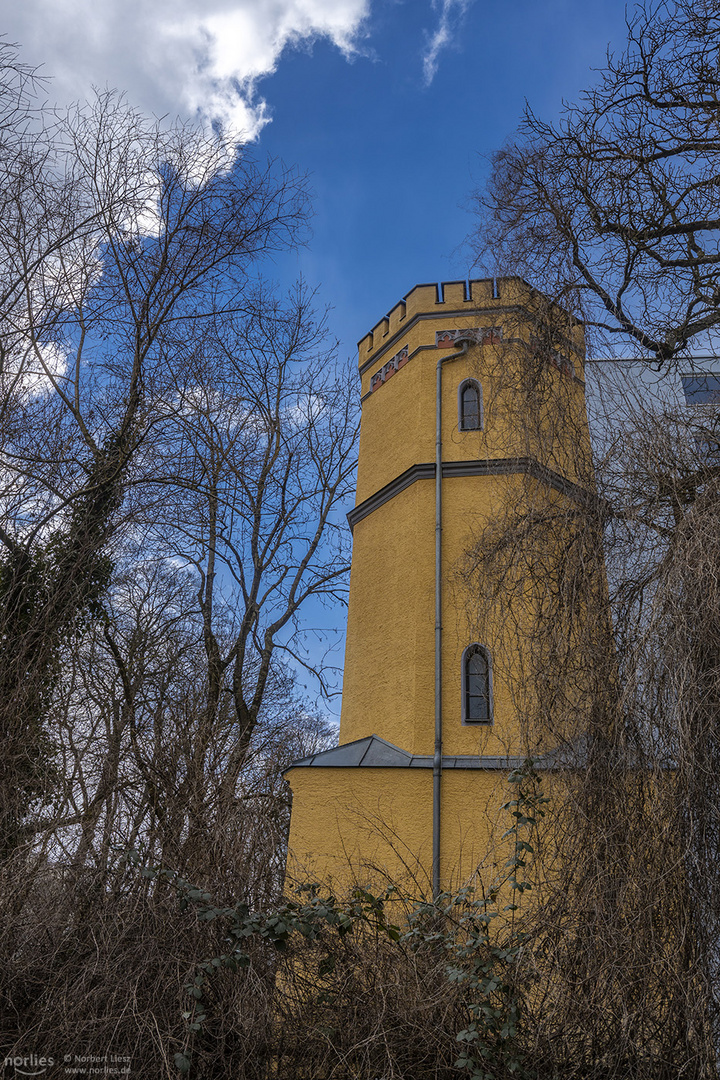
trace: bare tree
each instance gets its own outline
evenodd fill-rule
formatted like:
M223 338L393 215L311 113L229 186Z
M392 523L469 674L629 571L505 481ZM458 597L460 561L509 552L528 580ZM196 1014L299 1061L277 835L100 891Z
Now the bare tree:
M303 220L303 183L294 175L256 166L244 155L236 161L227 145L186 129L165 130L135 114L114 94L105 94L90 106L53 119L42 157L27 166L31 133L18 128L5 147L5 169L18 175L5 192L1 250L3 270L3 501L0 536L4 550L0 610L4 647L0 671L3 744L3 843L10 843L27 798L41 791L50 766L50 748L44 745L39 721L55 680L61 642L86 613L95 613L111 569L106 543L123 516L130 466L157 420L157 404L172 381L179 345L201 319L240 308L252 261L293 241Z
M592 368L594 464L587 454L579 470L590 497L560 506L529 485L521 498L508 496L505 511L479 539L466 567L481 618L496 619L503 641L526 641L520 705L530 750L560 739L569 769L559 778L550 854L528 952L528 978L541 990L528 1030L540 1060L570 1076L716 1076L719 1041L717 982L718 843L717 792L718 687L717 416L714 407L688 409L666 391L653 400L647 384ZM692 348L712 347L718 322L719 210L717 192L718 4L674 1L635 8L622 56L610 56L595 86L553 126L527 111L517 137L495 156L489 189L479 199L478 253L520 273L586 320L590 345L655 360L665 368ZM558 446L573 444L569 414L538 351L526 359L524 376L515 385L515 422L537 440L533 404L541 392L557 422ZM529 634L511 600L501 611L502 582L521 579L539 596ZM507 390L510 372L496 373Z
M132 860L161 864L229 904L270 905L283 887L290 796L280 774L289 761L328 744L335 733L297 685L303 663L328 691L324 660L309 638L315 624L307 606L344 597L349 541L343 510L352 488L357 417L355 394L304 288L282 298L258 277L254 263L298 238L306 206L301 179L185 128L166 131L138 116L111 94L66 116L35 114L29 97L1 149L11 182L3 190L1 359L2 465L0 484L0 752L1 1057L36 1037L71 1052L127 1052L147 1075L174 1075L173 1055L187 1040L187 982L208 950L223 950L222 933L179 908L167 878L142 876ZM264 1039L276 967L260 945L257 969L241 984L227 972L219 984L221 1022L202 1042L198 1075L262 1075L273 1055L254 1053Z
M528 108L517 135L494 156L489 187L477 197L480 225L474 241L479 255L491 272L520 274L583 318L595 333L590 342L664 361L683 355L691 342L705 341L720 323L720 203L717 184L718 114L720 107L720 76L717 63L720 10L716 0L663 0L636 6L628 24L628 45L620 56L610 55L595 87L584 94L579 104L566 106L559 124L545 123Z
M229 805L248 752L273 665L307 664L322 682L322 669L299 654L298 618L309 599L334 602L344 599L349 562L349 539L344 520L337 513L352 495L358 415L348 375L337 372L333 349L326 348L324 323L316 320L302 286L281 306L262 287L247 297L246 315L227 320L192 342L176 385L173 410L163 430L168 451L158 481L173 510L161 540L169 554L195 570L208 672L207 722L210 730L224 699L231 708L236 732L222 784L222 800ZM196 761L201 764L207 737Z
M582 390L546 349L512 345L513 362L502 356L488 378L488 414L505 416L515 439L555 454L556 467L579 484L563 496L531 479L508 483L503 505L479 531L460 573L480 640L487 640L507 673L526 753L540 759L552 801L534 864L535 902L523 910L525 938L521 983L526 994L522 1042L539 1073L582 1078L716 1076L718 1042L717 943L719 829L718 824L718 521L717 415L712 407L689 410L662 383L657 394L615 371L594 369L590 407L595 443L591 457L584 420L571 406Z
M293 686L302 659L326 688L321 659L304 658L302 614L309 601L343 601L349 561L347 528L338 516L353 484L357 409L344 377L338 378L332 350L324 348L324 324L315 322L302 290L281 307L263 290L248 296L248 314L206 328L187 341L152 436L137 454L130 475L131 535L116 535L111 548L116 564L102 615L88 626L81 642L69 643L63 654L75 675L54 684L65 705L47 716L59 723L52 737L64 755L62 809L25 820L25 836L59 829L79 842L73 859L83 866L91 850L109 859L109 841L142 842L160 860L199 876L239 856L231 837L248 821L247 800L267 798L271 776L272 800L264 806L268 836L275 805L282 804L269 864L275 889L282 879L287 800L278 788L282 746L297 746L304 733L326 731ZM132 811L125 804L128 762L132 773ZM261 791L251 795L262 774ZM247 858L257 859L261 844Z

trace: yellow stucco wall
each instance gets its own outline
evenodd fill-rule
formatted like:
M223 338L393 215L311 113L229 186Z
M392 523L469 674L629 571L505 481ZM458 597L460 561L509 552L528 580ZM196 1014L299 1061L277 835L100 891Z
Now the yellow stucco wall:
M356 883L378 887L388 880L419 895L431 892L429 876L432 856L432 770L408 768L296 768L287 773L294 795L290 842L289 877L295 881L319 880L339 888ZM511 822L498 809L509 795L505 772L497 770L446 770L443 777L443 812L441 842L441 875L444 888L460 887L478 872L486 885L496 878L507 856L500 839Z
M435 460L435 369L438 356L447 354L435 347L435 333L452 329L501 327L503 342L470 347L467 357L448 363L443 373L443 429L444 461L527 454L528 446L513 420L512 400L504 400L500 384L508 382L506 368L513 363L514 341L530 342L535 292L518 279L502 279L498 285L499 296L493 298L491 281L472 282L471 299L463 300L463 282L443 285L443 302L436 300L436 286L416 286L401 304L396 306L358 345L363 406L356 503L362 502L414 464ZM483 432L459 432L457 425L457 387L467 376L481 379L485 402L493 407ZM410 357L405 365L371 394L372 377L405 346ZM572 361L578 378L582 380L584 349L582 330L578 323L564 351ZM582 425L583 396L581 383L575 380L576 421ZM567 392L568 380L557 372L557 386Z
M422 479L357 523L355 530L341 718L340 741L344 744L374 733L414 754L432 754L434 743L434 530L435 496L433 481ZM504 755L522 752L506 670L498 663L493 677L494 724L462 725L460 663L464 649L474 638L467 626L474 615L473 600L459 595L459 586L451 575L476 533L493 514L510 485L520 486L514 477L447 478L443 483L444 511L443 679L444 753Z

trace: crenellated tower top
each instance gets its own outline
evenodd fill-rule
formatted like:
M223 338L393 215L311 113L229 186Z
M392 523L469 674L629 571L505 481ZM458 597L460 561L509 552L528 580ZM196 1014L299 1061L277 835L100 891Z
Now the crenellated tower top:
M540 294L520 277L463 280L415 285L358 343L358 356L361 373L382 352L419 319L435 319L456 316L467 316L512 310L524 311L530 316Z

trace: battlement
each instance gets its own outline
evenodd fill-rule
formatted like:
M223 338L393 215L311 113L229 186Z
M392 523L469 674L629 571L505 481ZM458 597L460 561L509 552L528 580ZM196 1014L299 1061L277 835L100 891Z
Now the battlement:
M418 316L436 314L439 318L446 314L460 312L470 314L479 309L501 308L527 301L533 290L528 284L517 277L494 279L481 279L455 281L417 285L397 304L358 343L360 368L393 337Z

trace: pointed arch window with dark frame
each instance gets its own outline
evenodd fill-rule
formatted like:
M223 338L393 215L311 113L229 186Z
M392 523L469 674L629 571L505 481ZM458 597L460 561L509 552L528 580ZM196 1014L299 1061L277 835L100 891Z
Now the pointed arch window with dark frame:
M492 681L492 662L489 650L479 643L473 643L465 649L462 659L462 720L463 724L491 723L493 718Z
M458 388L458 418L460 431L483 430L483 404L482 387L476 379L465 379Z

